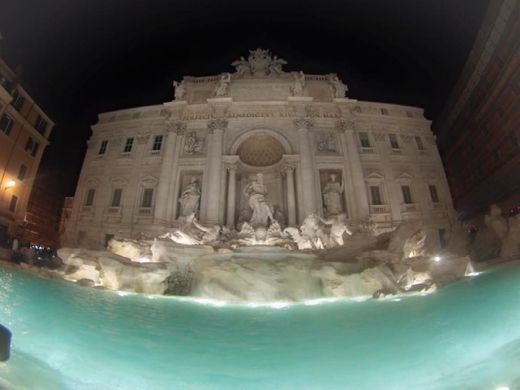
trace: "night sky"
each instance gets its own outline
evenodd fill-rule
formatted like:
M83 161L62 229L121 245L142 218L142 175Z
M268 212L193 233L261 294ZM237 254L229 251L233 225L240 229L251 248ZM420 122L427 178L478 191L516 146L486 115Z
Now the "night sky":
M2 56L12 68L23 65L22 84L56 123L49 146L44 155L39 173L41 180L55 190L58 196L73 195L90 134L90 125L95 123L99 112L161 103L173 99L172 81L181 79L183 75L203 76L234 70L229 64L241 56L247 57L249 49L260 47L272 50L273 54L288 60L287 71L302 70L306 73L337 73L349 87L348 97L358 99L412 105L425 108L427 118L435 120L464 65L489 2L482 0L417 0L299 1L141 0L0 0L0 24Z

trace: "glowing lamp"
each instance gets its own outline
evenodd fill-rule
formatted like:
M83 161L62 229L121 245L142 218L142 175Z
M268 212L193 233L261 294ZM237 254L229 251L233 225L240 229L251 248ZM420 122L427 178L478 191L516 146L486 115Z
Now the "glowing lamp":
M434 256L434 258L433 258L435 262L439 262L441 259L441 257L437 255L438 256Z
M5 189L9 189L15 187L16 183L14 180L10 180L6 182L6 184Z

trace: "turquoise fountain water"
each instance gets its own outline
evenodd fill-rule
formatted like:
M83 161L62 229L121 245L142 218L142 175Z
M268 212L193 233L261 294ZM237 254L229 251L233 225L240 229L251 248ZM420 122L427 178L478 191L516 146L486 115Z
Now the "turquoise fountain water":
M0 365L0 387L51 389L154 389L273 388L438 389L495 389L501 386L520 387L520 265L508 265L450 285L429 296L411 296L395 299L358 302L344 300L317 304L299 304L280 308L208 305L194 300L131 294L127 295L81 287L60 281L42 279L9 267L0 268L0 321L13 331L12 359Z

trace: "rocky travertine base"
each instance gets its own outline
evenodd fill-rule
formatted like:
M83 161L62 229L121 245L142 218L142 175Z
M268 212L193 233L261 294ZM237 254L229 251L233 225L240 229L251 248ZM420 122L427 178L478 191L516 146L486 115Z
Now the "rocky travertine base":
M85 285L104 287L108 289L156 294L179 295L238 303L256 302L297 301L334 297L366 298L417 291L432 292L437 286L459 279L467 273L469 258L465 256L444 254L442 258L426 253L424 248L425 234L419 224L410 223L402 225L390 234L369 237L365 233L355 234L342 246L328 249L290 250L283 247L269 246L251 246L232 249L215 247L208 245L182 245L166 237L148 241L113 240L109 247L111 251L97 251L73 248L62 248L57 252L65 265L59 272L63 278Z

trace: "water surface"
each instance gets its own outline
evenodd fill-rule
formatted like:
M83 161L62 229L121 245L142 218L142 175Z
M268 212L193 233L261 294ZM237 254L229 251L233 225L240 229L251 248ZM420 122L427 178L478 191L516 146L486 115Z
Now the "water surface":
M299 304L282 308L208 305L193 300L132 294L121 295L113 292L80 287L62 281L43 279L10 267L0 267L0 321L13 331L12 359L0 365L0 387L51 389L225 389L288 388L309 389L399 389L410 388L433 389L494 389L500 386L520 387L520 265L507 265L445 287L432 295L403 297L399 299L358 302L344 300L313 305Z

